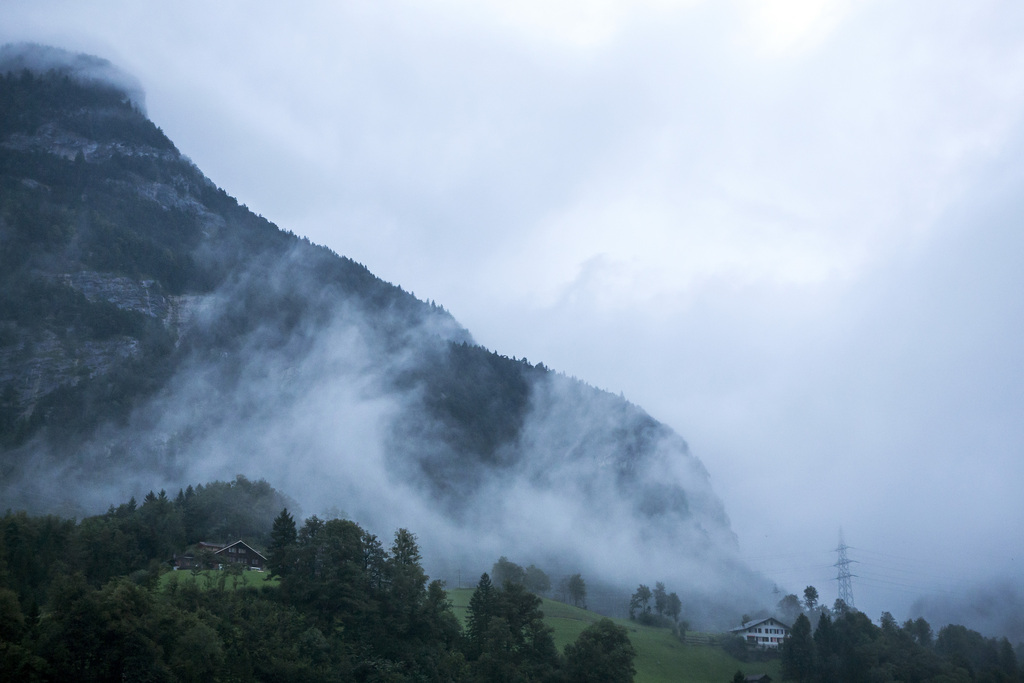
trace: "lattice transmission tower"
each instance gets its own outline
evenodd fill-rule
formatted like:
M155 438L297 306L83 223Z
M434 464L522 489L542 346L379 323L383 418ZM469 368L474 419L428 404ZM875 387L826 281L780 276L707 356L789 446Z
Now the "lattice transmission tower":
M850 572L850 565L853 561L847 557L848 546L845 544L842 531L840 528L839 540L839 544L835 551L838 553L838 559L834 566L838 568L838 577L837 575L839 597L850 609L855 608L851 579L855 576Z

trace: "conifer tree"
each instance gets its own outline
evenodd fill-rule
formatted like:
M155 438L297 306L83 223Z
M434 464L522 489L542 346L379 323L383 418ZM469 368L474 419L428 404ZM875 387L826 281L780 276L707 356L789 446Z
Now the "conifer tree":
M470 600L467 621L467 634L469 641L471 655L479 652L491 618L497 611L497 601L494 588L488 573L483 573Z
M295 544L297 536L295 521L286 508L283 508L280 514L275 518L272 529L267 564L272 576L287 576L290 561L291 549Z
M814 678L816 666L815 661L815 644L812 634L810 622L806 615L800 614L793 624L790 637L785 640L782 647L782 665L784 677L789 680L802 681L810 681Z

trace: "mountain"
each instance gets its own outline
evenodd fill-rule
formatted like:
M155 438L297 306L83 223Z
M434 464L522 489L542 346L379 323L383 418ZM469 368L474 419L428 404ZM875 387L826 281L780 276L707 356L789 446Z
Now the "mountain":
M0 49L0 450L0 502L37 511L94 511L160 484L172 491L189 483L245 475L265 478L297 500L307 513L345 514L383 536L407 526L419 535L431 572L444 578L479 576L500 555L568 573L582 571L593 584L622 588L663 580L689 602L689 618L733 617L757 608L769 585L737 559L735 536L703 466L679 436L632 403L546 368L482 349L448 312L378 278L358 263L302 239L255 215L205 177L144 114L141 88L103 59L20 44Z

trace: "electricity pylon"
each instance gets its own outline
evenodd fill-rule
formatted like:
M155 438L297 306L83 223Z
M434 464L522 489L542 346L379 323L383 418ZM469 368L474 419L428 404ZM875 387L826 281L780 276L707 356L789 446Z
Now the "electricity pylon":
M849 565L854 561L849 560L846 552L848 548L844 541L842 530L840 528L839 540L839 544L835 551L838 553L838 559L834 566L838 568L838 574L837 578L838 584L839 598L851 609L855 607L851 580L853 576L850 571Z

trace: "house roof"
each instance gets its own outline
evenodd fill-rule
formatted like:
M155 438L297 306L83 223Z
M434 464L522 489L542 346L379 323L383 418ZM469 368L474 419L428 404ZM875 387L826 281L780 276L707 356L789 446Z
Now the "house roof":
M740 627L731 629L730 632L737 632L744 631L770 621L774 621L782 627L791 631L791 627L775 617L767 617L760 619L752 620L744 623Z
M218 555L227 552L230 547L243 546L266 562L267 559L264 555L241 540L235 542L227 545L213 554Z

